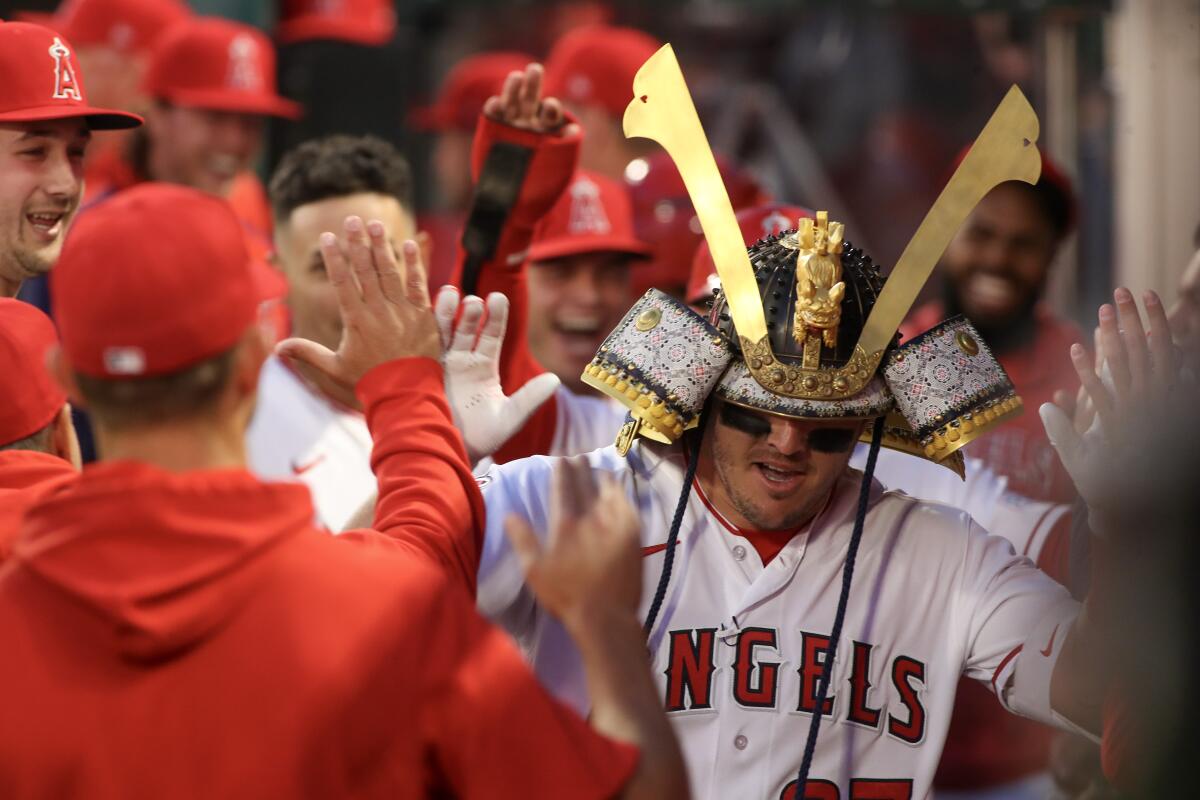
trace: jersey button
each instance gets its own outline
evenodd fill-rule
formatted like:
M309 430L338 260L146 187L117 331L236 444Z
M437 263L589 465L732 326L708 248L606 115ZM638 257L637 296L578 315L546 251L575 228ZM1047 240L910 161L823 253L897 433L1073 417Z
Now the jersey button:
M733 547L732 552L733 555L736 560L741 561L745 559L747 552L745 547L739 544Z
M744 735L740 734L735 737L734 741L734 745L737 750L745 750L748 745L748 738Z

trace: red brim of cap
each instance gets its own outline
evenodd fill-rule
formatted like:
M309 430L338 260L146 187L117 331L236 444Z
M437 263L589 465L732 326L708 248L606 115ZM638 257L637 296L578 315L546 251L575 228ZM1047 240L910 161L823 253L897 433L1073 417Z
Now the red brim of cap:
M276 38L279 43L286 44L315 40L334 40L369 46L380 46L386 44L394 37L395 25L365 24L351 20L333 20L320 15L310 15L279 23L276 29Z
M564 237L536 242L530 248L528 257L530 261L546 261L579 255L599 253L611 253L627 255L636 258L648 258L652 251L650 246L636 239L622 236L588 236L586 237Z
M222 90L185 90L166 93L163 98L172 104L182 107L226 112L278 117L290 120L299 119L303 113L303 107L299 104L274 94L255 94L220 89Z
M84 118L91 130L119 130L135 128L143 124L144 120L138 115L117 110L97 108L88 106L69 106L60 104L0 112L0 123L9 122L35 122L52 120Z

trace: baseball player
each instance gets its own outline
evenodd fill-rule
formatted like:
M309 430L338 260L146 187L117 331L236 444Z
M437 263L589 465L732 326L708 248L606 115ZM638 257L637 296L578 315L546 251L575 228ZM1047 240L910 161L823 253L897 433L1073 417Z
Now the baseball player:
M953 467L956 450L1020 409L1012 385L965 318L950 319L896 349L895 331L908 309L895 298L913 297L932 264L921 255L902 258L886 284L878 267L823 213L737 254L738 232L702 137L668 47L639 74L626 118L626 131L669 141L689 183L709 192L694 203L725 269L724 291L705 320L662 293L649 293L633 307L585 370L585 381L624 403L632 414L612 447L587 455L591 467L618 482L641 513L645 570L644 624L662 697L683 744L693 784L704 797L927 797L940 755L960 674L985 682L1008 710L1049 722L1099 731L1103 678L1094 651L1097 627L1060 586L963 512L884 489L871 476L882 445ZM497 466L482 480L489 513L479 595L480 606L512 632L541 676L564 700L587 707L573 648L528 592L496 521L515 513L540 530L546 523L545 484L554 459L534 458ZM1006 175L1037 176L1030 108L1013 92L982 139L989 141L952 184L960 188L989 165L1009 163ZM1055 426L1072 474L1084 475L1087 461L1121 457L1113 438L1081 448L1069 424ZM868 429L871 446L864 472L846 469L854 444ZM957 189L947 193L929 218L956 219L970 209L954 206ZM1103 515L1104 492L1076 477L1093 515ZM1160 304L1150 309L1158 348L1170 342ZM1081 376L1092 367L1077 347L1071 357ZM1143 330L1124 319L1131 341ZM1115 329L1111 307L1100 319Z
M15 296L24 280L48 272L56 261L83 194L83 161L93 130L133 128L142 123L139 116L91 106L86 99L81 70L70 42L52 30L28 23L0 22L0 73L5 76L0 92L0 296Z

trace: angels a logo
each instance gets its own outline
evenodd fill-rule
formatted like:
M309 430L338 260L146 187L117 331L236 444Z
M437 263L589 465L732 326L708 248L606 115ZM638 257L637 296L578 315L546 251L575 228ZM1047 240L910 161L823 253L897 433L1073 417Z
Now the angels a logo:
M70 51L63 43L60 38L56 37L48 51L55 63L55 87L53 95L53 99L60 99L82 101L82 96L70 59Z
M258 45L251 36L241 35L232 40L229 46L229 73L227 82L229 87L246 91L258 91L262 89L263 79L258 60Z
M591 234L604 235L611 232L612 227L600 199L600 189L595 183L585 178L577 180L570 188L571 202L571 210L568 229L571 234Z
M766 238L775 236L784 231L789 230L795 226L795 222L786 216L777 211L774 211L762 220L762 237Z

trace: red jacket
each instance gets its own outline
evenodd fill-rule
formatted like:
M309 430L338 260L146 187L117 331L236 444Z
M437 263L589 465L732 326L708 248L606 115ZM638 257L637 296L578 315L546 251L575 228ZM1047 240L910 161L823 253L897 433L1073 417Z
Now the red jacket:
M476 615L469 595L478 561L482 504L442 392L440 367L430 359L410 359L378 367L358 387L376 444L371 461L381 484L376 532L363 531L334 538L315 529L308 490L299 484L263 483L242 469L172 473L138 462L95 464L30 510L13 557L0 573L0 795L9 798L84 796L92 798L459 797L607 797L627 779L637 750L600 737L541 690L506 636Z
M50 454L31 451L9 450L0 452L0 565L9 556L20 525L26 511L41 494L62 483L78 477L78 471L66 460Z
M534 152L521 191L505 225L494 255L480 270L476 293L483 298L493 291L505 294L510 302L509 319L499 367L502 387L510 395L532 378L547 371L535 359L529 347L527 335L528 315L527 256L536 224L551 209L570 183L577 166L582 135L538 134L493 121L481 115L473 147L473 168L476 179L494 142L508 142L533 148ZM557 399L553 395L530 416L523 428L492 456L497 464L524 457L548 453L554 437L557 420ZM461 248L458 268L453 283L461 287Z

